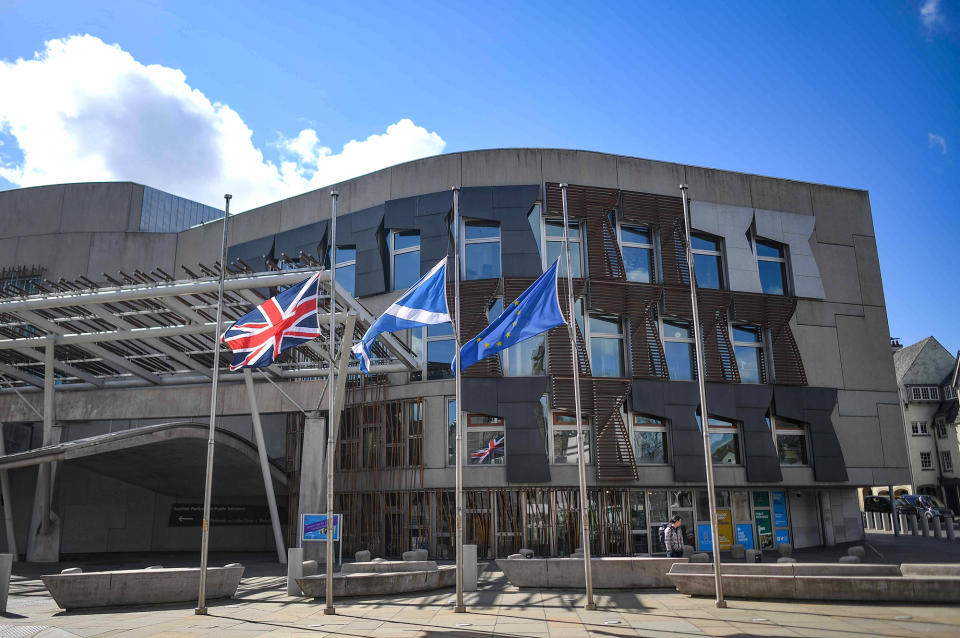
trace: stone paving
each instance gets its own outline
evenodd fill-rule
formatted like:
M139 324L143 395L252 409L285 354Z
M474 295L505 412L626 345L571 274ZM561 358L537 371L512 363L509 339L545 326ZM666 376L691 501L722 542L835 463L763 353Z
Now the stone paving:
M493 562L485 565L479 591L466 594L467 614L453 614L453 590L392 596L386 599L343 599L336 602L337 616L323 615L324 602L285 596L285 580L277 566L266 562L253 564L235 600L211 601L208 616L194 616L192 604L136 607L67 612L58 609L36 576L59 568L17 564L6 615L0 619L0 638L16 637L139 636L280 636L410 638L502 636L506 637L611 638L626 636L947 636L960 636L960 609L955 606L730 600L728 609L717 609L712 599L687 597L672 591L610 591L597 594L598 611L583 611L583 591L519 589L509 586ZM899 550L882 539L868 538L885 558ZM911 549L931 562L938 559L931 546ZM951 554L956 548L940 547L940 561L944 550Z

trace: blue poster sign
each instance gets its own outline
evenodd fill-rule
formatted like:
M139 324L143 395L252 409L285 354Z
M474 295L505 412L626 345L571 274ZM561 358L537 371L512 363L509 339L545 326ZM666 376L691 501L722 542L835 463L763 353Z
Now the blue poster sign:
M772 501L774 520L774 527L787 527L788 524L787 515L785 492L772 492Z
M775 532L775 541L777 545L784 544L789 544L790 542L789 530L785 529L776 529Z
M305 541L314 541L327 540L327 514L304 514L302 518L302 539ZM334 532L333 541L340 541L341 525L340 526L341 514L334 514Z
M702 523L697 525L698 548L702 551L711 551L712 549L711 527L709 523Z
M736 541L737 544L742 544L745 549L754 549L753 526L748 523L742 523L736 525L735 529Z

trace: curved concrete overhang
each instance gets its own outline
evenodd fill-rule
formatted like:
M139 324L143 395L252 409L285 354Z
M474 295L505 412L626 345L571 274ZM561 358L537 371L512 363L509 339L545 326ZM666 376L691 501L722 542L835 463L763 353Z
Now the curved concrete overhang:
M141 427L67 442L0 457L0 471L60 461L170 496L202 498L205 472L208 425L199 422L180 421ZM213 492L216 497L263 495L263 483L257 450L250 442L228 431L217 429L215 433L214 478ZM287 477L275 463L269 462L275 491L285 493L287 488Z

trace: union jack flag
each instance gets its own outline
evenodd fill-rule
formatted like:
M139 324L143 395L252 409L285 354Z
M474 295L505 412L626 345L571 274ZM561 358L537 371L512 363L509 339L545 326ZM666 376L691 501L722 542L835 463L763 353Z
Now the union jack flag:
M231 371L246 367L265 367L270 365L280 353L287 349L312 340L321 334L318 326L317 301L319 272L303 282L290 287L237 320L223 335L221 339L234 353L234 358L230 366Z
M482 448L471 455L471 462L475 464L494 463L496 458L504 456L504 448L505 436L501 436L490 439L486 447Z

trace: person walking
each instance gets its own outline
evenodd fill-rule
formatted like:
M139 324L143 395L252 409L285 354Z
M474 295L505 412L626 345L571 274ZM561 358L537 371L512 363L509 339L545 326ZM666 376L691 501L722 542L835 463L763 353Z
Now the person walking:
M683 558L683 549L685 541L682 530L682 517L679 515L674 515L670 523L664 531L664 542L667 552L667 557L679 558Z

